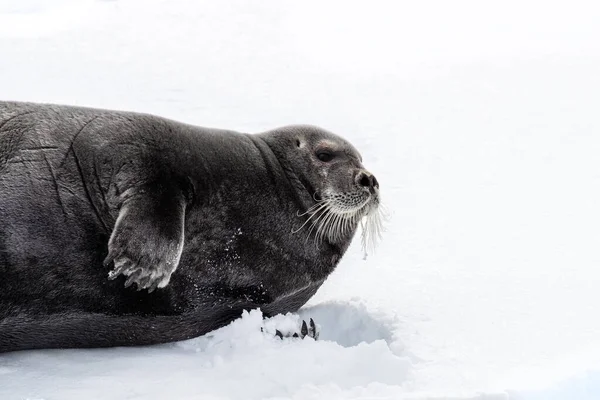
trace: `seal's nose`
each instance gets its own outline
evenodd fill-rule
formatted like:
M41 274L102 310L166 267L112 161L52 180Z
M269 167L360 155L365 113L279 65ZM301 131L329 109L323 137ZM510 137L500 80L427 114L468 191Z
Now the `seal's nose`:
M379 185L377 180L374 175L364 171L362 171L357 175L356 182L361 186L367 188L372 192L373 192L375 188L379 188Z

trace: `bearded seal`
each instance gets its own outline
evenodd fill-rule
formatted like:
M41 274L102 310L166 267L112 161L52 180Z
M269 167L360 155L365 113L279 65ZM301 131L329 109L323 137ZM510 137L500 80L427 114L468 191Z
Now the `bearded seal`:
M255 135L198 127L147 114L35 103L0 102L0 335L0 352L40 348L72 348L147 345L193 338L230 323L245 310L260 308L266 316L298 310L318 289L346 251L362 218L378 216L379 183L363 166L359 152L343 138L314 126L288 126Z

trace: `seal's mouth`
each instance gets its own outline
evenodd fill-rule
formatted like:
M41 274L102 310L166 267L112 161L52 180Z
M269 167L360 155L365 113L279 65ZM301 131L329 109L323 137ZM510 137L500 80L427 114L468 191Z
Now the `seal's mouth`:
M322 197L317 191L313 195L316 203L305 212L297 215L307 218L300 227L292 232L296 233L306 227L308 232L307 238L314 234L315 241L326 239L334 243L350 239L360 223L363 223L363 236L366 224L370 226L369 220L379 221L379 198L378 191L373 191L359 189L355 191L334 193L326 191ZM378 232L380 224L376 221L375 225L376 229L369 228L369 232Z
M379 196L377 192L372 192L368 190L360 190L350 191L352 192L332 193L326 194L324 201L329 203L329 207L331 212L342 215L345 217L351 217L353 218L357 216L361 217L365 215L373 208L377 208L379 201Z

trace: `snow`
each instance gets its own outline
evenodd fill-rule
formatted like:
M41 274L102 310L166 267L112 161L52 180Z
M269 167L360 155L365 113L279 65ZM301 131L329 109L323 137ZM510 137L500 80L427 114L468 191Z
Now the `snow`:
M600 239L600 121L597 114L600 107L600 6L593 2L504 1L498 2L425 0L417 2L265 1L54 0L0 1L0 98L61 103L149 112L195 124L255 132L293 123L314 123L345 136L361 151L367 167L376 175L391 217L379 248L364 261L357 239L333 275L299 315L279 316L263 322L259 311L250 312L230 325L198 339L155 347L22 352L0 355L0 399L9 399L419 399L600 399L599 243ZM274 329L290 329L311 316L321 327L320 340L276 339Z

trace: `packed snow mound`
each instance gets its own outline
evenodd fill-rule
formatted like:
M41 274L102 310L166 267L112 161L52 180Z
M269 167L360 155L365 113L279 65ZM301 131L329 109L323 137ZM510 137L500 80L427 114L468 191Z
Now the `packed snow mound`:
M519 392L510 393L509 400L598 400L600 397L600 369L590 369L576 374L556 383L552 384L547 389L526 390Z
M202 398L242 398L247 399L280 398L326 398L333 393L349 395L374 383L381 388L402 386L410 375L411 363L407 357L395 353L389 346L391 335L385 323L368 314L364 307L331 303L307 309L301 314L280 315L265 320L260 310L248 311L229 325L198 338L181 342L149 347L82 350L53 350L10 353L3 356L0 393L1 399L24 398L52 400L101 398L186 399L202 394ZM321 327L323 340L289 338L281 339L274 335L276 329L285 332L298 331L304 316L314 318ZM265 376L277 378L265 380Z

